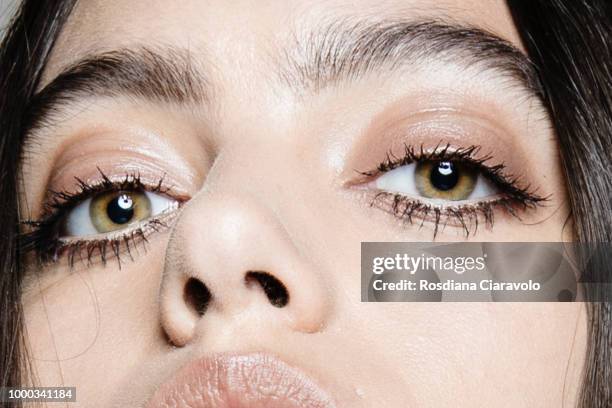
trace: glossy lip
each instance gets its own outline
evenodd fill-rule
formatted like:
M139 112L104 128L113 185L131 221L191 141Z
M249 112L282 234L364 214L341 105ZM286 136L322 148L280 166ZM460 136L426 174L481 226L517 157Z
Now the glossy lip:
M300 408L304 407L317 408L331 408L336 407L330 396L318 386L315 382L299 369L290 366L275 357L265 354L258 353L241 355L222 354L195 360L181 369L167 382L160 387L145 408L206 408L210 407L225 408Z

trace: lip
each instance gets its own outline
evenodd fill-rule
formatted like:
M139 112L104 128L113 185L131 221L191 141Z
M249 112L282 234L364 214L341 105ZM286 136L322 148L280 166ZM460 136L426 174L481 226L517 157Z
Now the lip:
M317 408L331 408L335 406L330 396L317 385L313 380L300 370L291 366L276 358L267 354L255 353L257 354L233 355L225 354L207 357L193 361L181 369L167 382L160 387L145 408L207 408L211 407L222 408L300 408L304 407Z

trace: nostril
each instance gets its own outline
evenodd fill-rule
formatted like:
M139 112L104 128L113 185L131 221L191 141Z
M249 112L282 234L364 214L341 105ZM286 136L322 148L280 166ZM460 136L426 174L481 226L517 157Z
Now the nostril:
M256 282L260 285L272 305L280 308L287 305L289 301L289 294L284 284L274 276L265 272L251 271L246 274L245 279L246 283L249 284Z
M199 280L194 278L190 278L185 285L184 292L184 299L187 304L192 307L195 312L200 316L204 314L210 302L212 295L206 285Z

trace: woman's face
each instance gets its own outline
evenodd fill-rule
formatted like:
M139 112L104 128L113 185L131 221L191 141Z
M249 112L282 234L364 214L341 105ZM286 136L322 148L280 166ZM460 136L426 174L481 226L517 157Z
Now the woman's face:
M554 132L530 81L531 71L519 54L496 36L523 50L504 1L429 0L373 1L111 1L81 0L73 12L52 53L41 86L56 84L42 100L44 116L28 139L23 167L22 210L30 219L44 220L37 240L44 267L31 259L23 297L30 354L39 384L77 386L77 406L144 406L147 402L204 406L323 406L332 400L339 407L557 406L574 401L583 357L585 309L577 303L360 303L360 242L371 241L560 241L569 237L567 205ZM64 70L81 61L81 67L58 79Z

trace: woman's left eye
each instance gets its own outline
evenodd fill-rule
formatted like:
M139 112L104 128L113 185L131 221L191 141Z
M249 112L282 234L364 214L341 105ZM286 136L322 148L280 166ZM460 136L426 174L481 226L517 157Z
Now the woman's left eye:
M379 176L374 182L377 189L400 194L410 197L420 197L436 201L466 201L492 197L500 193L499 189L491 182L476 167L457 161L448 161L422 160L397 167Z
M60 237L83 237L123 230L128 227L159 215L164 212L178 207L177 201L165 195L146 191L109 191L86 199L77 205L67 213L60 229Z

